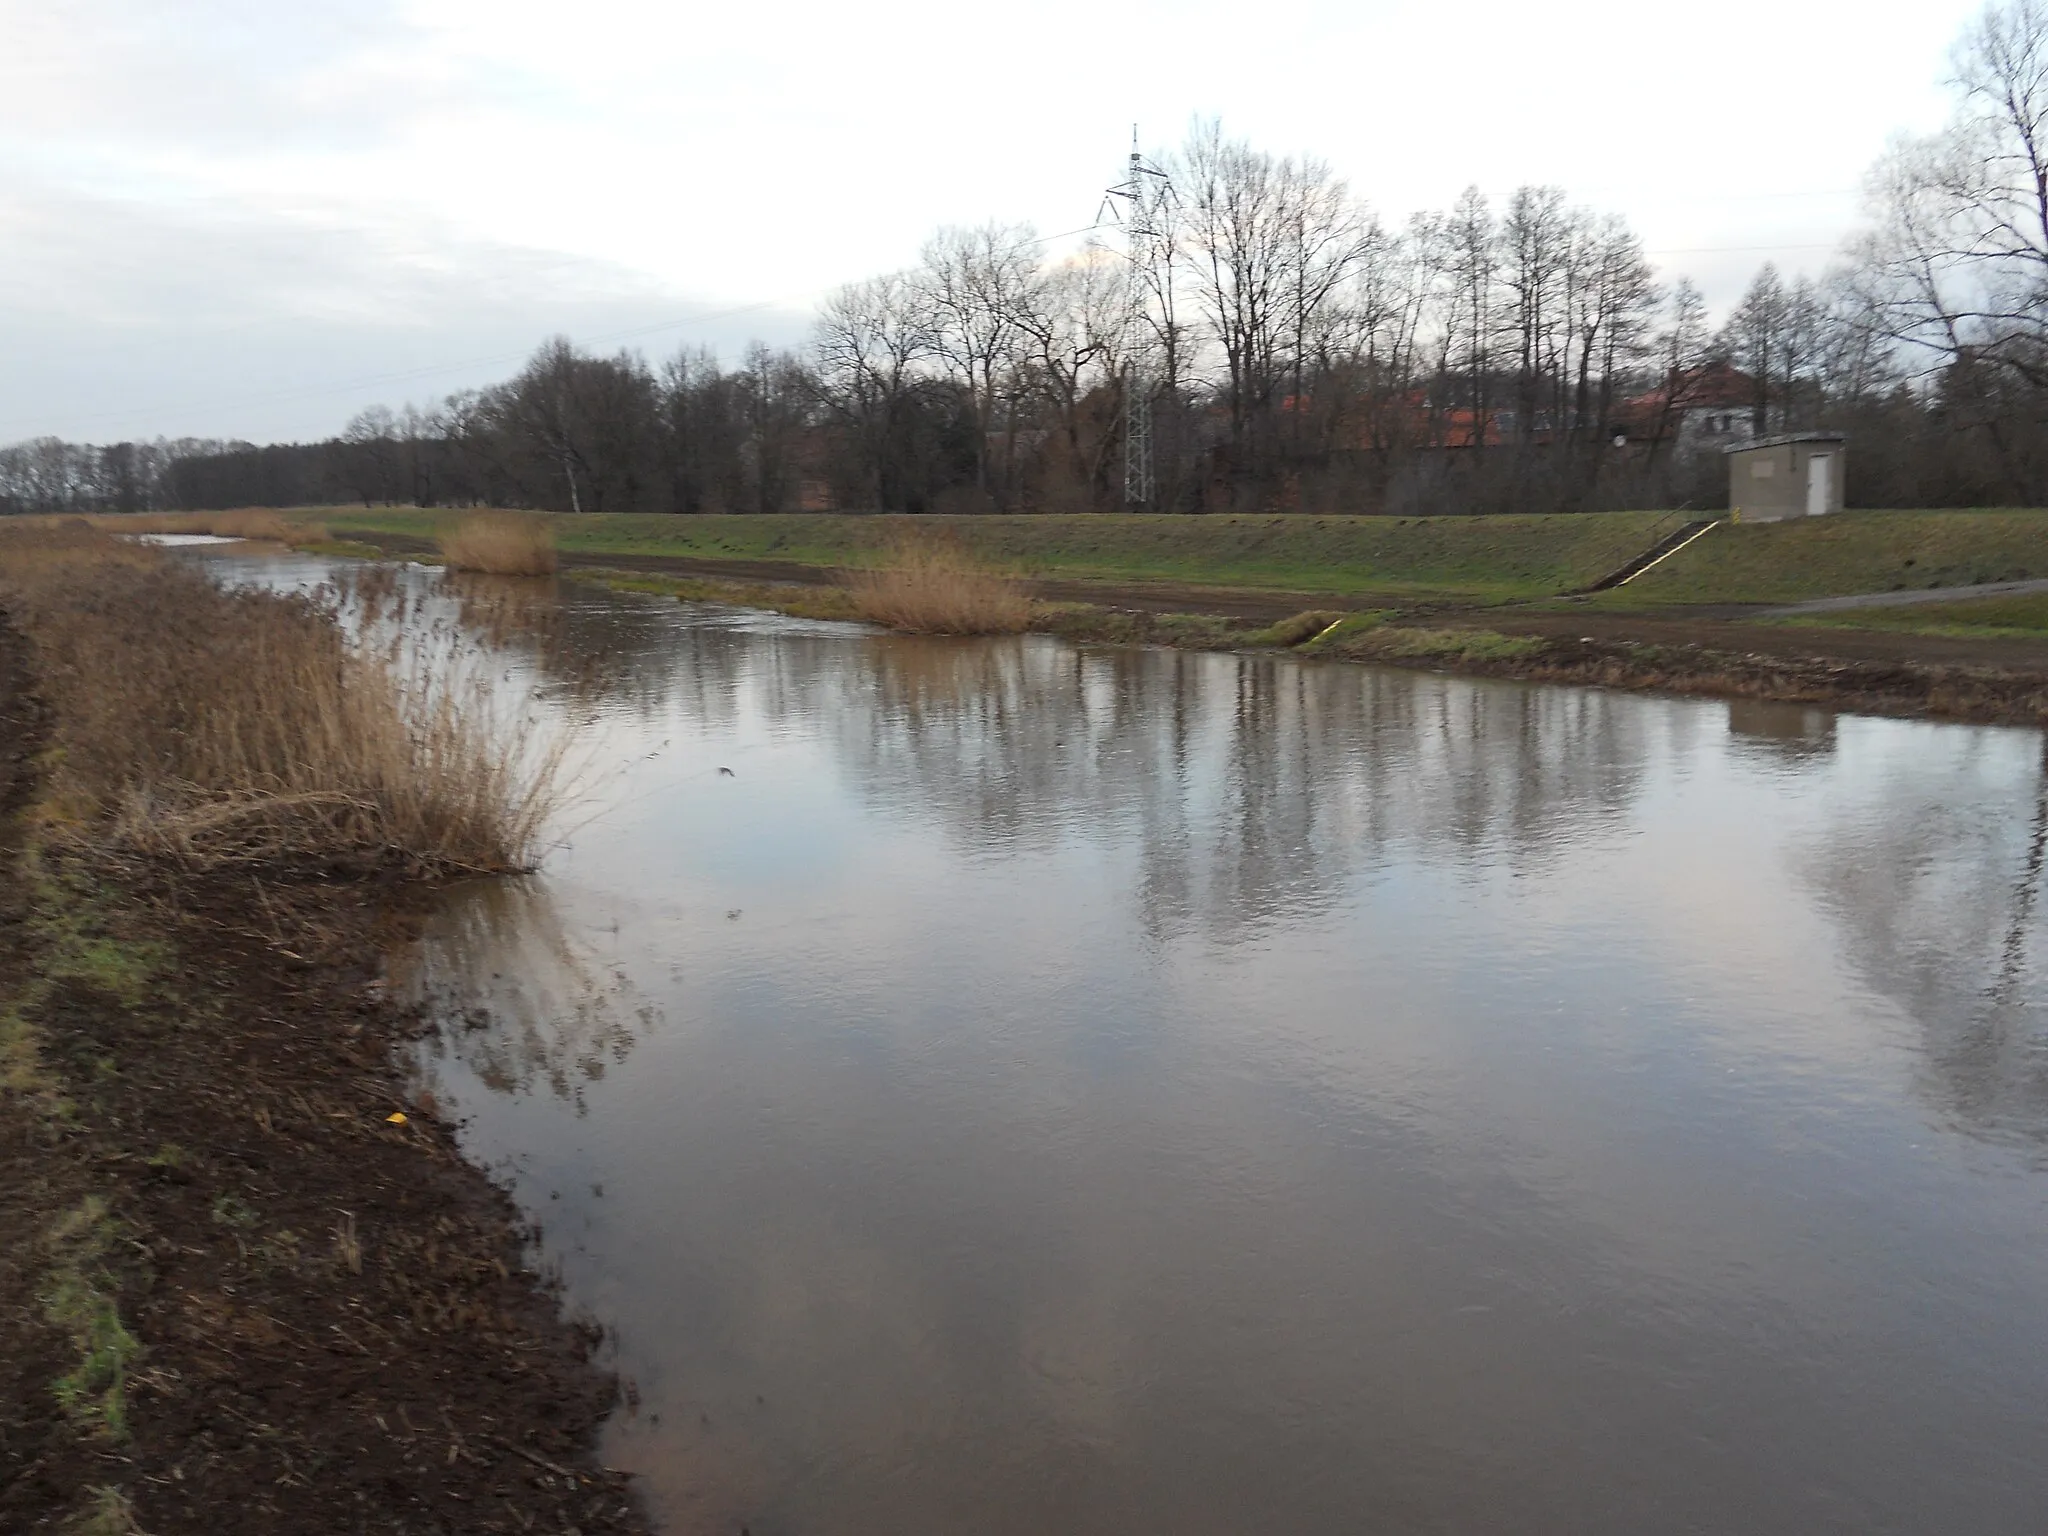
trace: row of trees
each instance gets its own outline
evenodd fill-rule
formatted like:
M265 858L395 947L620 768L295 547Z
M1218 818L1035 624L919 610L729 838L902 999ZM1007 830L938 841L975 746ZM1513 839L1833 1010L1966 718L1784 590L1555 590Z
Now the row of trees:
M633 352L598 357L553 339L513 379L424 408L364 411L335 439L314 445L25 445L0 453L0 507L344 501L481 502L591 511L764 511L799 507L1081 510L1121 505L1120 451L1135 378L1150 408L1160 509L1278 508L1419 512L1713 503L1724 489L1720 459L1692 426L1716 408L1752 433L1830 425L1852 433L1851 496L1861 504L2048 500L2048 0L2011 0L1988 9L1957 46L1958 113L1942 134L1898 144L1872 175L1873 223L1838 267L1816 280L1764 268L1718 328L1690 281L1660 282L1625 220L1573 205L1556 187L1524 186L1498 206L1471 189L1450 208L1388 226L1324 162L1266 153L1206 123L1148 169L1123 211L1145 231L1136 300L1121 236L1056 260L1025 225L940 230L912 270L846 285L822 305L811 346L793 354L756 347L735 366L689 351L655 367Z
M173 465L235 451L244 445L189 439L107 445L74 444L50 436L0 448L0 512L35 511L127 512L164 509L180 505L172 481Z

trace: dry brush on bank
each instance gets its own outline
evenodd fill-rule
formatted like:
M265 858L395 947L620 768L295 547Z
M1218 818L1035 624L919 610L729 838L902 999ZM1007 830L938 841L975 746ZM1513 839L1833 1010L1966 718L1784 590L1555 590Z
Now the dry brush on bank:
M481 673L431 679L351 640L334 608L309 598L225 587L165 553L75 527L0 530L0 604L32 642L40 685L55 715L47 813L60 829L137 851L199 861L391 859L429 874L528 867L557 783L557 757L506 738L519 724L492 703Z
M412 1080L407 1049L418 1023L380 984L386 947L409 908L386 878L336 879L332 863L288 871L117 858L43 814L67 743L23 632L12 619L15 585L0 603L0 1234L0 1530L168 1536L359 1536L366 1530L428 1529L505 1536L538 1530L646 1536L627 1477L600 1468L591 1450L616 1385L588 1362L593 1334L571 1323L527 1269L511 1200L462 1159L453 1130ZM0 548L0 569L13 581L19 548Z
M846 580L856 613L864 619L909 633L954 635L1016 633L1029 627L1032 603L1024 582L980 563L958 542L935 539L906 540L898 545L885 565L850 573Z
M328 536L324 525L312 521L294 522L272 508L251 507L207 512L108 515L91 519L93 525L115 533L200 535L288 543L323 543Z
M468 516L437 539L443 555L451 569L514 576L543 576L555 573L558 564L554 533L546 520L538 515L518 512L492 511Z

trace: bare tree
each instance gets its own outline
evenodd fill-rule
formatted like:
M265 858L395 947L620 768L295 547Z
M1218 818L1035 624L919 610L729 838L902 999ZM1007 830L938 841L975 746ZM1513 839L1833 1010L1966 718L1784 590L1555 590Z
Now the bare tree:
M1868 190L1878 224L1860 247L1866 289L1891 335L1945 365L1968 351L1978 365L2012 373L2033 388L2048 387L2048 6L2041 0L2008 0L1988 6L1962 36L1953 57L1959 107L1948 126L1932 136L1899 140L1874 170Z
M923 500L910 480L920 399L925 381L921 369L934 352L933 317L921 291L903 275L890 275L843 286L826 299L815 328L814 357L820 402L839 424L852 450L853 491L857 499L875 507L905 509Z
M1024 322L1037 278L1037 237L1030 225L988 224L972 229L944 227L925 246L922 266L915 278L930 320L929 339L932 356L965 390L973 415L975 485L983 495L1007 501L1007 484L992 484L990 445L1000 413L1014 417L1017 370L1027 338Z

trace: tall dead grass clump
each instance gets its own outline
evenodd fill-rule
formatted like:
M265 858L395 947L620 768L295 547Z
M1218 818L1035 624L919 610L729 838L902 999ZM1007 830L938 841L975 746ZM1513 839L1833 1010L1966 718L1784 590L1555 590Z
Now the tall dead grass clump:
M399 863L429 874L530 868L543 819L553 804L558 756L506 738L519 724L484 694L481 676L423 679L389 654L352 643L334 608L308 597L223 587L186 561L88 529L0 530L0 608L34 646L39 685L53 711L50 814L79 835L200 863L341 858Z
M555 573L558 562L553 531L546 519L531 513L492 511L469 515L437 541L450 569L516 576L541 576Z
M94 525L109 532L129 534L199 534L220 537L283 542L323 542L328 535L324 526L316 522L291 520L274 508L240 508L199 512L114 514L94 518Z
M986 566L955 540L913 536L898 542L884 565L851 573L846 582L858 617L907 633L964 635L1020 632L1029 625L1032 605L1027 587L1020 579Z

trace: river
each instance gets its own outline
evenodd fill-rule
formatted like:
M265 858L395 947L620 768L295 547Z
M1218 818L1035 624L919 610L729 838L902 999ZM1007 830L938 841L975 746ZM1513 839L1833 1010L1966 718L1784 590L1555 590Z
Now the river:
M537 1248L627 1384L604 1455L638 1474L666 1530L805 1536L1434 1532L2032 1532L2048 1520L2048 945L2041 899L2048 791L2043 735L1228 655L1074 648L1047 638L925 640L568 586L538 595L552 640L509 647L507 665L581 743L580 788L539 877L457 889L398 975L440 1018L421 1077L542 1230ZM280 560L264 580L312 580L317 562Z

